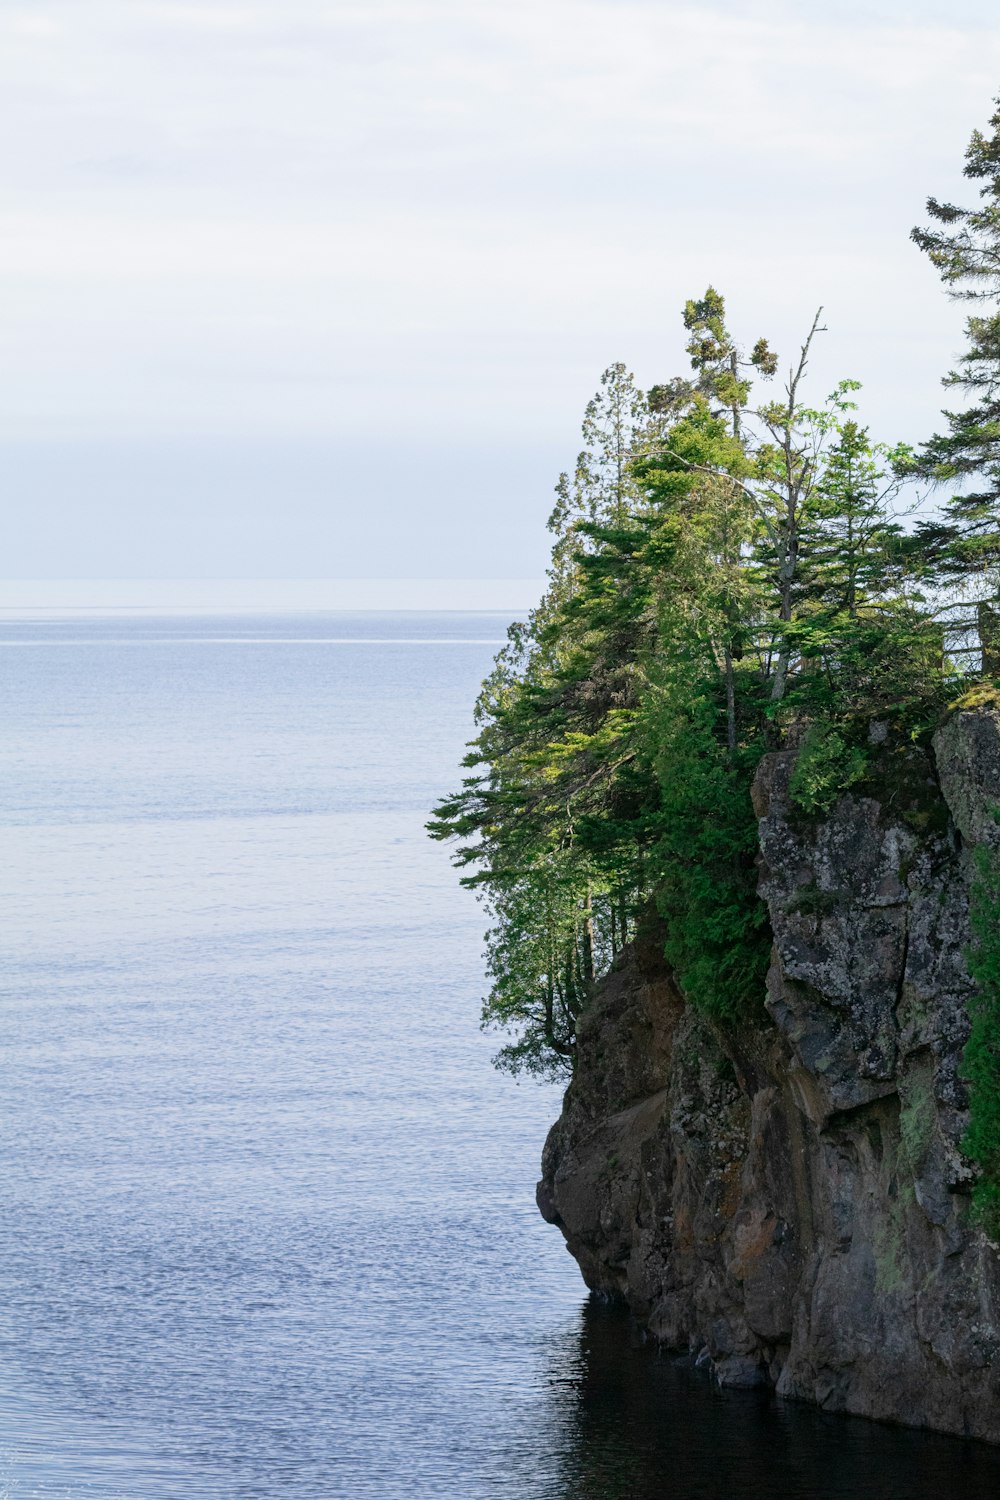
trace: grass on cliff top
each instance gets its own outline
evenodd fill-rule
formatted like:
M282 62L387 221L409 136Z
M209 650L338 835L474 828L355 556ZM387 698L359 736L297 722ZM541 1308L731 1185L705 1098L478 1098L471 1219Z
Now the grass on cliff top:
M1000 713L1000 685L995 681L986 681L975 684L948 705L949 709L955 711L986 711Z

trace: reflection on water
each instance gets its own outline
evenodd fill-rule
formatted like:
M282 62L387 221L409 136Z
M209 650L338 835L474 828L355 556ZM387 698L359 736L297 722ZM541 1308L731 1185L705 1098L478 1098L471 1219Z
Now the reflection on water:
M550 1493L564 1500L716 1500L735 1495L751 1500L950 1500L994 1500L1000 1492L1000 1450L981 1444L821 1412L803 1404L781 1401L768 1392L721 1391L689 1363L670 1359L637 1338L626 1313L591 1300L584 1308L572 1338L553 1346L549 1377L552 1418L550 1433L559 1480Z

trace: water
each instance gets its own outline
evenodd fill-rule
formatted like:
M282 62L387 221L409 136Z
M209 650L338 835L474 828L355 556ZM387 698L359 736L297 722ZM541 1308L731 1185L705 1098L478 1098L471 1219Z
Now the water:
M44 1500L275 1497L291 1500L400 1500L436 1496L555 1500L723 1496L940 1496L959 1475L963 1496L996 1495L1000 1452L711 1390L703 1378L630 1343L627 1323L586 1303L575 1267L532 1205L539 1149L559 1101L551 1088L513 1085L490 1070L491 1041L477 1032L482 915L421 827L436 797L453 787L474 694L507 622L483 614L6 622L0 629L4 1156L0 1196L0 1495Z

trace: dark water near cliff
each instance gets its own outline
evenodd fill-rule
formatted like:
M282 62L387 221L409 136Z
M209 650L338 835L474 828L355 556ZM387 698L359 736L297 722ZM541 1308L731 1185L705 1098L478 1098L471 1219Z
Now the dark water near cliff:
M331 616L7 623L0 627L4 1154L0 1198L0 1496L134 1500L280 1496L292 1500L515 1497L788 1497L997 1495L1000 1453L711 1390L701 1377L631 1345L622 1319L586 1304L574 1265L532 1207L538 1152L558 1100L551 1090L512 1085L489 1069L490 1041L477 1033L481 913L421 829L432 800L453 785L475 689L504 630L497 616Z

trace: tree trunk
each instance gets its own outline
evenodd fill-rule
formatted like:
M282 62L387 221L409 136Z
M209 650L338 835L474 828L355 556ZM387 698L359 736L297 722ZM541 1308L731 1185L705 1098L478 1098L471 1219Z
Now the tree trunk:
M593 985L595 978L594 953L594 931L592 898L591 891L588 884L584 905L583 942L583 969L584 979L588 990Z
M736 744L736 719L734 670L731 646L728 642L725 649L725 674L726 696L727 730L727 747L731 759L735 756Z
M981 649L981 671L983 676L995 678L1000 675L1000 611L986 602L980 602L977 607L977 627Z

